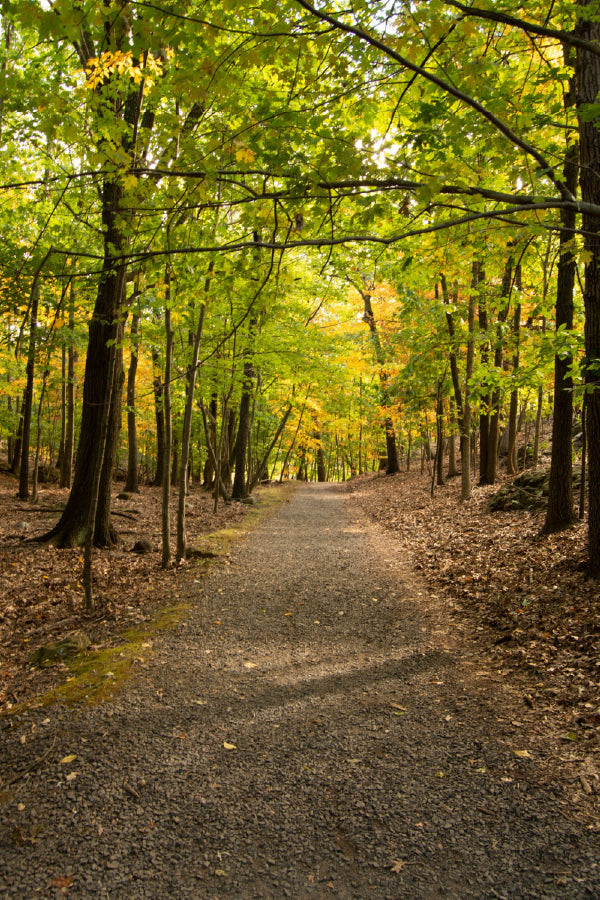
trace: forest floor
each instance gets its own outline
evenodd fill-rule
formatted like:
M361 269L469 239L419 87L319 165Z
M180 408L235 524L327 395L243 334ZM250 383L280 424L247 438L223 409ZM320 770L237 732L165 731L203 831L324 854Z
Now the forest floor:
M600 896L600 616L598 584L584 578L584 526L540 539L541 513L487 511L490 488L476 488L472 501L459 507L456 479L430 496L429 477L411 474L357 478L345 486L306 485L264 489L255 506L227 505L213 518L211 499L197 490L189 496L188 524L198 554L186 566L160 569L158 490L115 501L123 547L95 557L97 612L84 615L79 551L59 551L27 540L51 526L65 493L45 486L36 507L15 501L16 483L5 475L0 490L0 700L6 714L0 723L0 893L1 897L142 898L173 896L198 900L307 898L595 898ZM44 644L84 630L93 645L82 661L31 667L30 655ZM130 550L143 537L156 549L142 556Z

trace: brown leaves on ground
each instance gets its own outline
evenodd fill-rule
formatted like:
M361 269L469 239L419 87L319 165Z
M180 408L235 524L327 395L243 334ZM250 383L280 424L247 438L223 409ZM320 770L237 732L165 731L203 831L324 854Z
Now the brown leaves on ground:
M349 488L370 516L394 534L407 561L424 574L431 592L447 601L456 625L466 624L492 654L499 671L526 671L533 687L525 698L529 705L558 707L565 720L565 740L582 740L590 747L597 745L600 722L600 583L585 576L586 525L581 523L557 535L540 536L545 514L537 512L511 511L487 512L488 501L498 487L475 487L471 501L459 505L460 482L457 478L436 489L433 499L430 495L431 476L410 473L393 476L362 477L352 482Z
M50 668L31 669L27 662L36 648L82 630L90 637L93 647L109 647L121 643L123 630L151 620L155 609L183 601L181 569L162 569L160 555L161 489L144 487L140 492L118 500L119 487L115 487L113 503L114 523L119 533L120 543L110 551L95 550L93 565L97 611L90 617L85 615L82 580L82 550L64 550L29 540L47 532L57 520L69 492L52 486L41 486L37 504L19 501L16 496L18 484L14 477L0 473L0 711L51 688L68 674L62 662ZM234 524L244 516L248 508L243 504L219 505L218 515L212 515L213 498L198 487L192 490L187 501L186 522L189 544L203 545L202 536ZM140 539L148 540L154 551L141 555L130 551ZM201 575L207 562L201 557L193 560L193 577ZM173 490L172 524L174 529L176 494Z

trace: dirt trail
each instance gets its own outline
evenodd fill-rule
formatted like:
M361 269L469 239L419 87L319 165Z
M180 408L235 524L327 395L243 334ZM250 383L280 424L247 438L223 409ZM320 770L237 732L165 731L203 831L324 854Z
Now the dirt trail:
M0 749L3 776L31 768L0 800L0 898L193 898L197 900L347 898L598 898L600 894L600 834L575 814L555 770L561 747L537 741L527 729L510 686L453 633L438 602L427 597L424 584L403 568L392 538L376 530L342 488L309 484L232 551L231 562L201 580L188 577L193 608L186 620L155 641L152 656L140 665L140 673L113 702L96 708L35 710L3 727Z

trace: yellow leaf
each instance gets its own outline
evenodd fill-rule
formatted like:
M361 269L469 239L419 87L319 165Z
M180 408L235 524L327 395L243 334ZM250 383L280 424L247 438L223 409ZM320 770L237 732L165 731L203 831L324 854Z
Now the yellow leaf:
M248 148L243 148L236 151L236 160L239 162L250 163L254 161L255 157L255 153Z
M236 745L232 743L226 741L223 743L223 747L227 750L231 751L237 749Z
M60 760L60 764L66 764L70 763L76 759L76 754L69 754Z
M249 661L245 661L243 664L245 668L252 669L257 667L257 664Z
M75 772L71 772L66 776L66 780L70 782L71 781L72 781L77 777L79 773Z
M530 751L526 750L513 750L514 754L520 758L524 758L531 759L532 757Z

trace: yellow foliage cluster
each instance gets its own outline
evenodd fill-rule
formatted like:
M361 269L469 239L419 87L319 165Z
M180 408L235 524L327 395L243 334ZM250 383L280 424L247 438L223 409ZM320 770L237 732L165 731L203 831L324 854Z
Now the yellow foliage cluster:
M98 58L90 59L86 68L86 78L85 87L90 90L94 90L114 74L127 75L138 85L144 80L147 87L152 86L156 77L160 77L163 72L163 59L150 53L135 60L131 51L107 51Z

